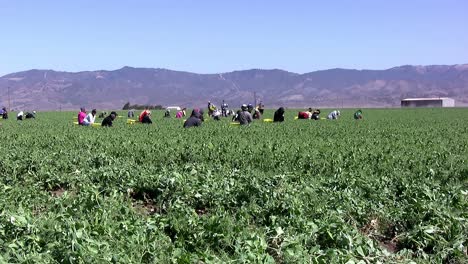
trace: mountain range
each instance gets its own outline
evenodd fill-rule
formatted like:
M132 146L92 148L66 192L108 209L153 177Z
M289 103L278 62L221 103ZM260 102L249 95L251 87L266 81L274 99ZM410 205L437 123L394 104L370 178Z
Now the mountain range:
M189 107L205 107L209 100L218 106L223 99L234 108L238 108L241 103L253 103L255 99L262 102L268 108L281 106L290 107L399 107L401 99L411 97L450 97L455 99L457 106L468 106L468 63L458 65L406 66L395 67L385 70L368 70L332 69L300 74L277 69L269 70L255 69L214 74L199 74L165 69L124 67L113 71L104 70L77 72L65 72L49 70L32 70L14 73L0 77L0 104L19 110L75 110L82 106L101 109L121 109L125 103Z

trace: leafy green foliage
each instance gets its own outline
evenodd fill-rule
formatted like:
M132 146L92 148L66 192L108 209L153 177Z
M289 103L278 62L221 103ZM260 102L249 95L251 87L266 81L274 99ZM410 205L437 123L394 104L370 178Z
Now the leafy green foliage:
M279 124L256 121L249 127L231 126L227 119L218 122L209 120L200 128L182 129L182 120L164 119L162 111L153 113L153 125L127 125L124 118L118 118L112 128L77 127L72 124L74 113L39 113L36 120L1 120L0 201L0 262L48 263L53 262L76 263L221 263L231 261L245 263L354 263L462 262L467 260L468 214L468 115L465 109L407 109L403 110L364 110L364 120L353 121L352 110L343 110L341 119L333 121L292 120L297 111L287 111L286 122ZM271 118L273 111L266 111L264 118Z

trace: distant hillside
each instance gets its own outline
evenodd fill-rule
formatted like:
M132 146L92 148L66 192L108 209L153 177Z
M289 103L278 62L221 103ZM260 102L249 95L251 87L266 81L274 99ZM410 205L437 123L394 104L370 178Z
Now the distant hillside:
M333 69L302 74L298 74L280 70L263 70L257 69L216 74L199 74L161 69L125 67L114 71L59 72L51 70L33 70L9 74L0 78L0 105L8 106L7 90L10 86L11 108L16 109L33 110L77 109L82 106L104 109L120 109L128 100L133 104L148 104L175 105L191 107L204 107L209 99L219 105L223 99L231 105L237 107L242 103L254 103L253 91L267 107L285 106L290 107L399 107L401 97L451 97L455 99L458 106L468 105L468 64L448 66L404 66L383 70L361 70Z

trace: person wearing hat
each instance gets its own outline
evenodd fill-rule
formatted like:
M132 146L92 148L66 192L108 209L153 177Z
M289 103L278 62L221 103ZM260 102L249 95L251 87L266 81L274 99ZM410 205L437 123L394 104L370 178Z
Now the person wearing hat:
M211 102L212 101L208 101L208 105L207 107L208 111L208 115L210 118L213 112L213 108L212 110L213 106Z
M144 124L152 124L151 115L151 111L147 109L146 109L140 114L139 118L139 121Z
M110 114L110 115L103 119L102 124L101 122L101 126L105 126L112 127L113 123L113 122L118 115L117 114L115 111L112 111Z
M223 100L222 104L221 105L221 112L223 117L227 117L228 113L227 115L228 108L228 104Z
M185 116L186 116L186 108L183 108L183 109L177 112L176 114L176 118L180 119Z
M250 113L252 113L253 109L254 111L254 106L252 104L248 104L247 107L247 111Z
M219 121L221 120L220 118L222 115L222 111L221 111L218 109L216 109L212 114L213 120Z
M319 116L321 112L320 109L315 109L312 113L312 115L311 119L315 120L319 120L320 118L320 116Z
M170 109L166 109L164 116L166 118L170 118L171 117L170 114Z
M261 114L259 109L257 108L255 108L254 111L253 115L253 119L261 119Z
M83 121L83 125L85 126L89 126L93 124L95 121L95 117L97 112L96 109L93 109L92 112L87 115Z
M152 124L151 115L151 111L149 109L145 109L144 112L143 110L139 116L139 122L148 124Z
M328 119L333 120L338 119L338 118L340 115L340 111L336 110L335 110L331 112L330 112L327 118Z
M184 122L183 126L184 128L188 128L196 126L197 127L202 125L201 115L200 114L200 110L198 109L193 109L193 110L190 117Z
M237 118L241 126L242 125L249 125L253 120L251 113L248 110L248 106L244 104L241 107L241 111L239 114L238 118Z
M284 114L285 112L284 107L281 107L275 111L274 116L273 122L283 122L284 120Z
M36 111L31 112L33 113L27 112L26 113L25 118L27 119L34 118L35 120Z
M357 110L354 114L354 119L356 120L363 119L362 110L361 109Z
M23 111L19 111L21 112L18 112L17 116L17 120L23 120L24 115Z
M2 111L2 118L4 119L8 119L8 112L5 106L4 108L3 106Z
M312 108L310 108L306 111L304 111L298 112L298 119L311 119L312 117Z
M78 114L78 123L79 125L83 125L83 121L86 117L86 111L84 107L82 107L81 106L80 111Z

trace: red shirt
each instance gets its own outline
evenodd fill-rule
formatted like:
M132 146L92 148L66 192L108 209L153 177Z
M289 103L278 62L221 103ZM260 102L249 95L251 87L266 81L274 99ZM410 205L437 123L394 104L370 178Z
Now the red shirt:
M148 115L148 111L146 110L145 110L140 114L139 119L139 121L142 122L144 118L144 117Z

